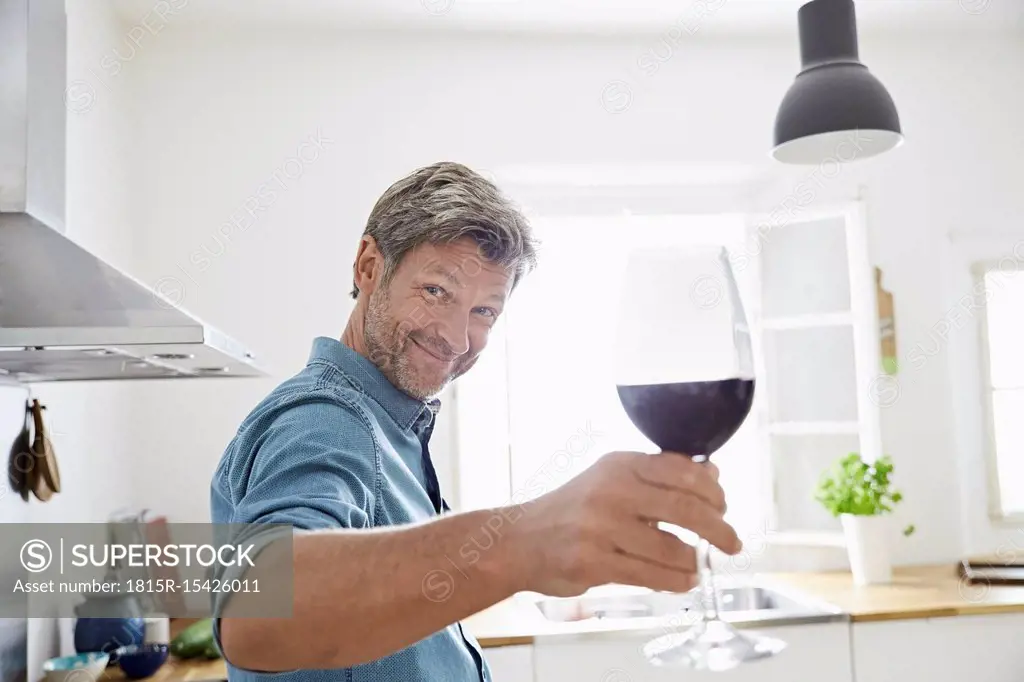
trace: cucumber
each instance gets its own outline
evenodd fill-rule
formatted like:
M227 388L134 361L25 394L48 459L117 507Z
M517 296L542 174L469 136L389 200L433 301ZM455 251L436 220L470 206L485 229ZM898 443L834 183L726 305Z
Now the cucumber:
M221 657L220 652L215 642L213 642L204 650L204 654L205 658L210 659L216 659Z
M216 646L213 631L213 618L205 618L189 626L175 637L170 644L170 652L180 658L193 658L206 655L207 649Z

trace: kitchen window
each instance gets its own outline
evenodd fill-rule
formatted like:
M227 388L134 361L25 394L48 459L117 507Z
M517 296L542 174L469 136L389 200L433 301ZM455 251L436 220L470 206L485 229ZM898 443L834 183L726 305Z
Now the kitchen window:
M658 451L656 447L630 423L618 400L611 365L618 302L617 289L631 244L675 246L716 244L739 249L744 239L745 221L741 215L662 217L566 218L533 221L542 246L541 265L518 287L488 348L488 367L468 373L457 385L459 451L474 453L475 462L460 456L461 499L464 509L529 500L555 488L582 472L603 454L616 450ZM763 505L757 477L749 475L759 458L756 419L748 419L739 431L714 457L730 496L730 514L735 524L751 526L759 519ZM735 272L748 313L755 300L751 268ZM478 460L475 454L490 451L490 455ZM488 439L497 432L503 437Z
M554 489L584 470L603 454L615 450L658 450L628 420L617 398L611 364L620 278L631 246L725 245L729 253L752 334L758 387L751 415L733 438L714 456L729 502L729 518L746 540L771 534L776 540L801 544L837 544L841 537L838 523L813 501L813 486L823 468L851 450L861 450L868 459L879 451L877 406L868 399L866 388L879 371L877 320L874 305L874 274L866 259L866 245L857 211L842 207L828 215L775 216L770 226L757 216L738 214L623 216L556 216L531 218L542 246L540 267L518 287L478 364L455 385L455 474L460 508L475 509L528 500Z
M976 291L985 294L974 299L984 307L980 316L983 394L988 437L987 442L991 512L996 518L1019 517L1024 515L1024 488L1019 484L1024 478L1024 422L1021 417L1024 412L1024 355L1020 352L1024 345L1024 322L1020 314L1024 307L1024 273L1019 272L1019 263L1011 258L1004 262L979 264L975 266Z

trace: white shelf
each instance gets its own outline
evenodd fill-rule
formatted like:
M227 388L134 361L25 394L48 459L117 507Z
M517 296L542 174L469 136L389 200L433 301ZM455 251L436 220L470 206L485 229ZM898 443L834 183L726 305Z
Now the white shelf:
M761 320L761 328L768 330L780 330L803 329L822 327L845 326L854 324L854 317L852 312L840 312L836 313L812 314L785 317L767 318Z
M768 432L773 435L822 435L845 434L859 434L860 424L854 421L810 421L808 422L777 422L768 424Z
M773 532L769 531L765 539L768 544L778 546L828 547L839 548L846 548L845 535L840 531L832 532L822 531L779 531Z

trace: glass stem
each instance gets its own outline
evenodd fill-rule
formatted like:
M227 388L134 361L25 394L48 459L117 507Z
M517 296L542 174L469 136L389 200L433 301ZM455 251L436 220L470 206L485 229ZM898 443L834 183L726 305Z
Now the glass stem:
M702 618L705 622L710 621L717 621L719 617L719 611L718 594L715 586L713 573L710 561L711 550L709 542L703 538L699 540L697 551L701 596L702 594Z
M715 586L713 573L711 565L711 548L708 541L702 538L698 541L697 556L702 607L702 620L706 622L719 620L720 611L717 590ZM706 464L709 460L708 455L696 455L691 458L695 463Z

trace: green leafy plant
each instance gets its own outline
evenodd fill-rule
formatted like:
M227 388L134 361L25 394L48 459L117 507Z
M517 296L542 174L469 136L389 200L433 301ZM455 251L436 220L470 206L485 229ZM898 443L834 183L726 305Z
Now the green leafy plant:
M859 453L853 452L841 458L827 471L823 474L815 492L815 499L820 503L834 516L845 514L871 516L891 513L894 505L898 504L903 498L900 492L891 488L891 477L894 467L889 456L882 457L870 464L863 461ZM902 531L907 537L915 531L914 525L910 525Z

